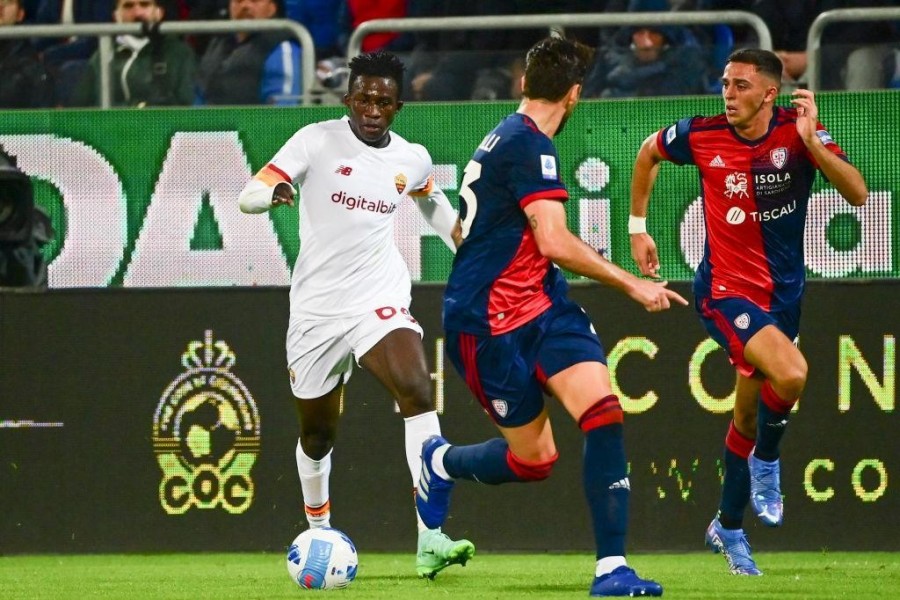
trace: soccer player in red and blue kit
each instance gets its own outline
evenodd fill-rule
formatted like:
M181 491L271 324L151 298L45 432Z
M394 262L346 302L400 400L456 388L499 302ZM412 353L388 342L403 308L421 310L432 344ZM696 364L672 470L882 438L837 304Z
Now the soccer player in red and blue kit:
M659 583L639 578L624 560L630 486L622 438L623 411L612 390L603 348L586 313L567 297L567 285L558 266L618 288L649 311L666 310L672 301L686 305L688 301L662 284L635 276L609 262L568 230L564 203L569 196L561 180L558 155L551 139L560 132L577 103L592 52L580 43L552 37L537 43L527 54L523 86L524 98L517 112L507 117L483 139L466 168L460 191L461 240L443 299L448 355L504 437L469 446L453 446L437 435L423 443L423 467L417 491L417 507L428 527L439 527L448 514L450 490L458 478L493 484L534 481L547 478L558 456L542 392L554 395L577 422L585 437L583 482L593 522L597 563L590 591L592 596L660 596L663 590Z
M695 306L707 331L726 351L737 372L735 409L725 441L725 473L719 512L706 530L706 544L724 555L733 574L760 576L741 524L748 500L763 524L777 528L784 520L780 481L779 445L792 409L805 385L808 365L797 346L801 302L805 278L803 234L811 186L818 168L850 205L861 206L869 195L863 178L819 121L813 93L803 89L793 92L792 108L775 107L783 66L775 53L757 49L736 50L728 59L721 82L725 113L716 116L686 118L646 138L634 165L629 230L633 256L642 274L658 277L659 263L655 243L646 231L646 213L661 161L695 165L700 173L706 240L703 257L694 280Z

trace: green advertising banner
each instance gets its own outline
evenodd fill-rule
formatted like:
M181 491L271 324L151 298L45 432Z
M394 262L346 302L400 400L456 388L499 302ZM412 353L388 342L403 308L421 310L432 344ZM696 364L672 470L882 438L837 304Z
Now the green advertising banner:
M47 249L50 287L139 287L287 285L299 247L297 209L280 208L264 216L241 214L236 198L245 183L297 129L311 122L342 116L344 107L285 108L6 112L0 120L0 143L18 159L19 167L33 178L36 201L50 212L57 234ZM820 119L866 177L870 192L868 203L859 209L848 206L820 174L812 193L805 237L807 270L812 278L876 278L900 276L895 232L900 224L898 157L900 153L900 98L895 91L819 94ZM570 228L607 257L633 271L626 230L632 162L644 137L684 116L721 112L721 98L709 97L582 102L557 142L562 175L572 197L567 205ZM464 168L476 146L502 117L516 108L511 104L410 104L395 120L396 132L429 148L435 165L436 180L454 203ZM697 169L664 164L652 201L648 226L659 247L663 278L689 280L701 255L704 241ZM445 281L453 256L430 231L409 198L398 209L395 236L415 281Z

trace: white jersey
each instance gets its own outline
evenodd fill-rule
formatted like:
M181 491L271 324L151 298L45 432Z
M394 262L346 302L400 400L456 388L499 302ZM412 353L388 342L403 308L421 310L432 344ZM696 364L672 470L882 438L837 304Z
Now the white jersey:
M357 138L346 118L307 125L292 136L278 152L269 164L300 184L299 219L300 252L293 270L290 297L291 317L325 318L360 314L390 301L409 305L411 285L408 269L394 241L394 218L400 204L409 193L427 186L432 172L431 156L423 146L409 142L392 131L386 148L372 148Z

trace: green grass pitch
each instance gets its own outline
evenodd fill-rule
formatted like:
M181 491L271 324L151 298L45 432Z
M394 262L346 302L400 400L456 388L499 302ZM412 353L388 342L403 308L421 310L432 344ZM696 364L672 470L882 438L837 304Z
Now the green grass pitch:
M466 567L452 566L430 581L415 577L413 555L362 553L358 578L348 589L323 592L302 591L289 578L281 554L232 554L80 555L0 556L0 599L66 600L97 599L135 600L156 599L271 599L324 598L413 600L451 599L554 599L586 597L594 564L590 556L577 554L508 554L486 553L476 556ZM679 599L771 599L900 598L900 553L758 553L757 560L764 577L739 577L730 575L721 556L703 553L635 555L628 560L641 574L659 580L665 587L664 597Z

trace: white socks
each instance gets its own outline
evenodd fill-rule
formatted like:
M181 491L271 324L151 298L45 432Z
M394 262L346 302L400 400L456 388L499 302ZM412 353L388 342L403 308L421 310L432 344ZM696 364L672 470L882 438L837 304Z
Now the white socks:
M407 461L414 489L417 487L422 466L421 457L422 445L427 438L433 435L440 435L441 431L436 411L432 411L404 419L405 427L405 447ZM416 512L418 532L422 532L427 529Z
M624 556L609 556L599 559L597 562L595 574L598 577L609 573L618 567L627 565L626 560Z
M331 451L320 460L313 460L304 453L299 438L296 448L296 460L305 508L306 516L311 528L324 527L330 527L329 479L331 468Z

